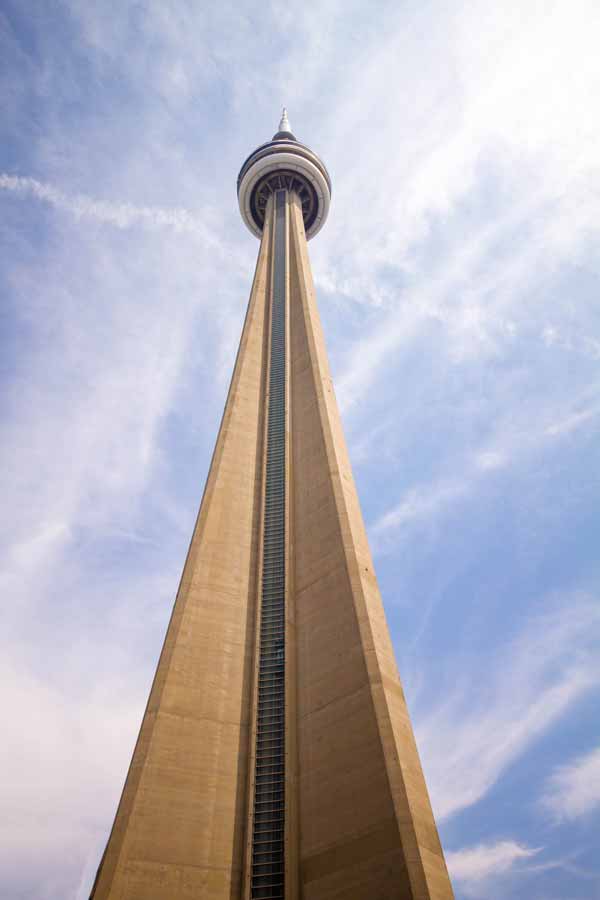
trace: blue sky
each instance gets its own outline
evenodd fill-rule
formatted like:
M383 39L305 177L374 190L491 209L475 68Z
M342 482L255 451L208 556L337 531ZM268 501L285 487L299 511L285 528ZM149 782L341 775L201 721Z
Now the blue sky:
M2 691L0 897L7 900L85 900L118 800L197 511L238 341L258 247L241 222L234 195L237 171L250 150L273 134L284 102L296 134L321 154L333 177L333 202L327 227L309 245L336 388L397 657L458 900L593 900L600 897L600 653L600 468L600 314L598 277L600 201L600 8L596 2L319 3L204 4L195 2L4 2L0 10L2 137L0 144L1 428Z

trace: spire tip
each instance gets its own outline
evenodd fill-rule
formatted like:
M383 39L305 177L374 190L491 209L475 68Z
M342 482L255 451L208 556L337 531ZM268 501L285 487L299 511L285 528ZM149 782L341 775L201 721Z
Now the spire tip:
M292 133L291 128L288 117L285 105L282 110L282 114L278 130L280 132L285 132Z

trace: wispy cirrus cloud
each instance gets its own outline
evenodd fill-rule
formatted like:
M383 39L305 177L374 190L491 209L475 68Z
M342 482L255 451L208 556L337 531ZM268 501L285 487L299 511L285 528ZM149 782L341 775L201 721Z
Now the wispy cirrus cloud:
M559 898L555 893L556 874L562 871L566 875L574 896L578 896L582 885L585 891L591 882L597 882L597 873L578 863L576 858L581 855L581 850L569 853L562 853L550 858L545 847L532 847L525 843L511 839L501 839L464 847L446 853L446 859L453 883L462 895L477 900L487 900L492 896L532 896L536 877L551 873L551 879L544 893L534 895Z
M72 897L81 872L85 866L87 895L101 855L143 710L150 672L130 672L130 655L118 640L105 647L105 659L93 642L76 640L63 654L63 684L57 684L55 670L50 676L26 663L30 648L16 643L0 665L0 694L6 717L0 759L5 772L3 791L3 816L0 825L0 865L2 869L2 896L27 896L44 898ZM36 865L47 868L49 877L38 885L33 872L23 876L23 867L31 866L33 846ZM91 687L83 674L93 668L96 677ZM55 870L55 859L69 849L59 870ZM118 635L120 622L113 620L114 633ZM73 636L73 625L64 625L68 634ZM106 823L98 828L98 812ZM148 579L146 589L154 588ZM98 752L98 738L103 748ZM26 892L34 879L30 894ZM22 888L21 894L12 885Z
M416 727L419 745L436 815L442 820L480 801L498 781L503 772L522 755L587 693L600 687L600 668L594 650L600 636L600 610L595 598L574 596L550 613L531 619L521 634L484 659L478 656L462 661L460 670L447 674L447 683L455 685L449 694L425 712L417 710Z
M0 173L0 190L26 195L30 195L62 211L69 213L77 219L86 218L122 229L138 226L152 228L170 228L177 232L195 234L211 244L217 243L214 237L201 219L185 209L144 206L140 207L130 203L112 203L99 200L83 194L69 195L53 185L25 176L18 176Z
M482 882L486 881L492 876L502 875L513 869L520 862L530 859L540 852L540 848L531 848L511 840L502 840L496 842L468 847L447 853L446 860L452 879L467 885L475 885L479 888Z
M468 497L490 477L512 465L525 463L532 454L540 452L558 440L574 433L597 420L600 413L600 408L595 403L583 407L581 402L575 404L575 409L554 411L536 422L505 422L496 436L463 461L462 472L410 488L399 502L380 516L369 529L377 552L393 546L395 536L407 525L434 520L454 504Z
M410 522L429 519L439 514L440 510L463 497L469 492L471 485L467 479L460 480L446 479L427 486L411 488L400 503L382 515L372 527L370 531L376 542L382 537Z
M575 412L558 420L547 426L546 433L549 437L557 437L571 433L576 431L588 422L596 417L600 411L597 407L592 407Z
M544 785L540 802L543 809L551 813L556 822L568 822L587 816L600 807L600 746L560 766L549 776Z
M338 393L343 408L357 417L369 417L362 404L376 390L393 394L389 372L399 353L413 346L434 321L440 325L434 352L455 359L506 357L516 335L545 327L547 290L539 291L540 282L579 260L595 245L594 224L599 214L597 148L600 138L597 122L591 122L583 101L572 103L573 94L565 88L572 72L584 95L600 82L600 68L595 62L589 23L598 23L598 11L584 1L572 9L557 3L545 15L507 5L493 11L487 6L436 10L436 19L452 50L446 55L436 34L419 28L431 10L426 8L404 19L402 37L392 28L375 56L364 59L350 96L336 118L336 133L356 134L363 127L376 136L356 159L352 140L338 141L336 167L349 174L347 184L336 185L335 202L342 211L331 246L317 247L317 263L329 288L359 303L382 307L339 363ZM410 70L430 66L436 75L419 83L415 96L401 102L392 115L359 102L361 97L386 80L386 60L411 83ZM362 182L366 170L395 189L389 193L370 190L369 213L347 227L355 212L354 184ZM569 319L567 298L557 296L551 305L558 336ZM470 205L480 190L496 198L493 209L484 201ZM391 285L386 277L390 269L398 276Z

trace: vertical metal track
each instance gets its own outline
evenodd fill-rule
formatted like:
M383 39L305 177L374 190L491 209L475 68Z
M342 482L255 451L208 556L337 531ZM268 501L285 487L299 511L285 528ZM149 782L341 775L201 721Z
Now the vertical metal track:
M267 441L263 565L259 649L259 663L254 813L252 845L251 897L255 900L283 900L285 893L284 877L285 759L285 531L285 407L286 219L286 190L275 192L275 223Z

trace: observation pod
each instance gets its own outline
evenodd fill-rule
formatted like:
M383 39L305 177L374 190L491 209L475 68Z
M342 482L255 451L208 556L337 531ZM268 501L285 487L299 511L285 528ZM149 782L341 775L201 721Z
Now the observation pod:
M250 231L259 239L262 235L268 199L277 189L295 190L301 200L306 238L310 239L320 231L327 219L331 197L331 181L325 165L315 153L298 141L291 130L285 107L278 129L271 141L258 147L244 162L237 180L237 189L240 211L244 222Z

